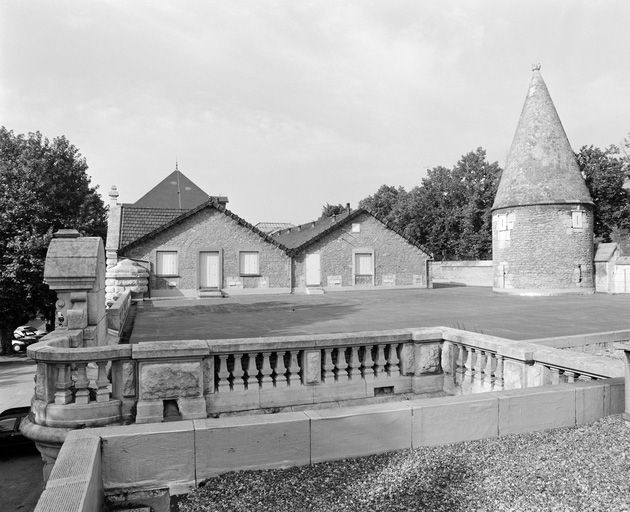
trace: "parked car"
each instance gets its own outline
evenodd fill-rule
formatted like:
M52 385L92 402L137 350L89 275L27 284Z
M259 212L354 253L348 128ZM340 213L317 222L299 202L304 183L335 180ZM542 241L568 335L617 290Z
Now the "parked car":
M33 447L34 443L29 439L23 436L19 429L21 421L29 414L30 407L27 406L8 409L0 414L0 453L10 450L28 447Z
M15 329L13 333L12 347L15 352L25 351L26 347L40 340L47 332L39 330L29 325L23 325Z

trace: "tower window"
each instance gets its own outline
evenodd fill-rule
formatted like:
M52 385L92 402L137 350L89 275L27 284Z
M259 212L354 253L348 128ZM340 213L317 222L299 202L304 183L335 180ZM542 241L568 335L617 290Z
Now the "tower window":
M574 228L579 229L584 228L584 223L585 212L580 210L576 210L578 211L572 211L572 228Z

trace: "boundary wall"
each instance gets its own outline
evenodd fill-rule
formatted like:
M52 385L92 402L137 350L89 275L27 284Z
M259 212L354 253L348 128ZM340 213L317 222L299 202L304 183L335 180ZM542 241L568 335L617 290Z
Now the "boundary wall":
M184 493L204 480L229 471L282 468L438 444L452 443L589 423L608 415L621 413L624 409L624 378L603 380L439 398L384 403L375 405L263 415L225 417L152 424L106 427L69 432L37 507L36 512L64 510L91 511L101 510L104 506L124 503L149 505L156 511L168 511L170 496Z
M433 285L445 284L455 286L478 286L491 287L493 284L493 264L492 260L475 260L453 261L435 261L431 260L429 262Z

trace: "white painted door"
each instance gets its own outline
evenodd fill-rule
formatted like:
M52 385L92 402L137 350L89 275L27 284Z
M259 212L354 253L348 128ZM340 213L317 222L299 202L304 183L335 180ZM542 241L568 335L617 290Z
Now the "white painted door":
M220 288L220 276L219 265L220 263L219 252L199 252L199 288Z
M321 284L320 259L320 254L318 253L306 254L305 264L306 268L306 286L318 286Z
M617 265L615 269L615 278L614 293L630 293L630 266L626 265Z

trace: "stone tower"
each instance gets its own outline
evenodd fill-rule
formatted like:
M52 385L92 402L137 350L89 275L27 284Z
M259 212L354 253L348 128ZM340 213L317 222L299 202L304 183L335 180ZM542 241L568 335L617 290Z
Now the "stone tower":
M492 209L492 231L493 243L494 291L525 295L546 295L594 292L593 265L593 202L546 86L540 73L540 66L535 66L525 101Z

